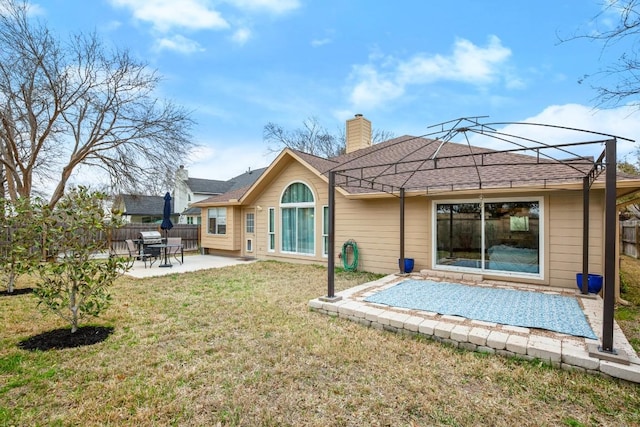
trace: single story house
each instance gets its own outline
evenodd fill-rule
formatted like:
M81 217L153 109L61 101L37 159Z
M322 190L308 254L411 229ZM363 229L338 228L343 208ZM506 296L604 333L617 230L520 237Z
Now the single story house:
M416 270L425 269L482 274L485 278L571 288L576 286L576 273L581 272L583 259L584 177L589 177L588 206L588 265L590 273L603 274L605 261L605 179L594 158L582 157L560 161L533 152L516 149L499 151L441 139L404 136L371 146L371 123L360 114L346 123L346 154L327 159L285 148L254 183L192 204L202 210L202 247L209 253L306 263L327 263L329 251L329 172L336 172L333 208L335 221L334 240L335 265L342 265L341 255L346 242L354 241L359 253L358 270L392 274L398 271L401 254L414 260ZM640 189L640 178L619 174L616 186L617 197L632 195Z

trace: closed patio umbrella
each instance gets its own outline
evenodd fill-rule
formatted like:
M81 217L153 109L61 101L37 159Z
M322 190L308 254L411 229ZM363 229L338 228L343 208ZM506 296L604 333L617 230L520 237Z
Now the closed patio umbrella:
M162 222L160 228L165 231L165 245L167 241L168 232L173 226L171 219L171 197L169 192L167 192L164 197L163 217ZM164 251L164 264L161 264L160 267L168 267L172 265L167 262L167 249L165 246Z

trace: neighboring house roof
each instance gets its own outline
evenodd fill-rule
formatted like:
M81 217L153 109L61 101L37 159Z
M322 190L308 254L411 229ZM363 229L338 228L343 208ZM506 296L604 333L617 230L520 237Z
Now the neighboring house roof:
M261 169L251 170L225 181L194 178L188 178L186 183L191 191L195 194L205 194L216 195L221 194L241 188L249 186L255 182L266 168L259 168Z
M230 189L230 184L226 181L212 180L206 179L192 178L188 178L186 183L189 188L193 193L202 194L211 194L211 195L224 193Z
M122 201L124 210L123 215L162 215L164 204L164 198L160 196L134 195L122 194L117 197Z
M246 192L262 175L268 168L262 168L248 171L231 179L226 183L229 185L229 190L221 194L215 195L204 200L194 203L192 203L190 209L198 209L203 204L226 202L239 200Z
M200 216L201 212L201 208L191 207L189 208L188 208L181 213L181 215L192 216Z

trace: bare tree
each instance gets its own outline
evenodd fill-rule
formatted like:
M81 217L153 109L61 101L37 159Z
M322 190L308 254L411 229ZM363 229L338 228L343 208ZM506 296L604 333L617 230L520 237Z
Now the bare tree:
M5 193L12 199L30 196L38 190L33 183L44 180L55 185L48 203L53 206L60 200L73 173L81 167L88 173L99 171L106 172L114 191L145 192L155 184L165 187L175 169L193 146L189 132L193 124L187 111L171 103L156 99L154 92L160 80L156 72L131 56L127 50L107 48L95 33L71 35L67 41L60 40L41 22L30 18L28 2L22 0L5 0L0 11L0 133L0 167L4 169Z
M327 158L334 157L345 153L346 143L346 136L344 128L339 128L338 132L334 134L330 132L323 126L322 126L317 118L312 116L303 121L303 127L292 130L286 130L280 125L270 122L264 126L263 133L263 140L267 143L269 153L277 152L287 147L308 153L314 155ZM372 133L372 143L378 143L395 137L392 132L382 130L374 129Z
M597 75L599 83L592 86L598 92L597 99L598 105L604 107L610 106L614 107L626 102L640 110L640 102L637 98L640 93L640 48L638 36L640 35L640 0L606 0L601 11L593 19L596 29L574 35L568 38L561 38L561 42L583 39L602 43L603 52L614 52L617 45L624 40L631 40L631 44L620 51L616 60L593 74L587 74L578 82L593 81ZM615 16L617 20L611 26L611 16Z
M282 148L287 147L322 157L332 157L341 154L344 150L344 144L341 145L339 139L334 136L323 126L320 123L316 117L309 117L303 121L303 127L292 130L286 130L280 125L270 122L264 126L263 133L263 140L267 142L269 152L279 152Z

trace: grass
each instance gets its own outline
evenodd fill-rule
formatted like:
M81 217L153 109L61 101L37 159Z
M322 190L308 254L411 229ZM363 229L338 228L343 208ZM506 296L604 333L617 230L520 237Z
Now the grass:
M621 297L631 304L627 305L618 305L615 312L615 318L625 335L636 352L640 353L640 260L627 256L621 255L620 267L621 289Z
M321 267L263 262L200 272L145 279L121 278L112 289L115 304L93 324L115 328L107 340L95 345L62 350L28 352L17 347L20 341L43 332L65 326L53 316L38 313L34 295L0 296L0 317L4 333L0 334L0 426L139 426L400 426L445 425L449 426L640 425L640 386L618 380L552 368L544 364L460 351L423 338L392 334L309 311L308 300L326 294L326 270ZM374 279L370 274L340 272L335 279L337 291Z

